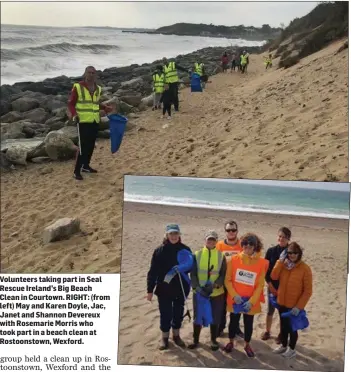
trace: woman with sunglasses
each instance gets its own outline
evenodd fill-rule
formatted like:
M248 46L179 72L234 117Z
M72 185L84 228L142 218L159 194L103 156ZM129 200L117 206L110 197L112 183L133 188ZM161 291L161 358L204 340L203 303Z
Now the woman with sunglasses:
M269 262L265 259L261 257L261 251L263 247L261 239L256 234L248 233L241 238L241 245L244 251L232 257L230 262L227 266L227 270L225 284L227 291L227 311L233 313L233 317L236 322L236 327L239 325L240 313L234 313L234 304L241 305L243 309L244 327L244 335L245 345L244 349L248 357L254 357L255 355L250 345L253 329L254 315L261 312L261 302L265 302L263 292L265 280L265 276ZM229 333L229 342L224 349L227 352L231 352L234 347L234 340L235 334Z
M171 327L173 331L173 340L176 345L182 347L186 346L180 336L180 329L182 324L185 301L189 294L190 290L190 280L189 276L193 263L192 253L189 247L183 244L181 240L180 229L177 224L171 224L166 226L166 233L162 245L155 250L152 257L151 264L147 277L147 300L152 302L153 292L158 297L158 301L160 314L160 327L162 335L160 350L166 350L169 346L169 334ZM181 264L180 258L181 253L189 262L189 269L184 272L180 269Z
M312 273L311 269L302 259L303 252L299 244L293 242L288 245L288 249L282 253L271 274L272 280L279 280L279 285L277 297L277 301L279 308L281 327L280 331L282 344L274 350L274 353L282 355L288 359L297 355L295 349L298 337L298 331L292 331L289 317L282 317L281 314L291 310L292 315L297 316L302 309L303 311L312 295ZM288 337L289 339L289 347L288 344Z

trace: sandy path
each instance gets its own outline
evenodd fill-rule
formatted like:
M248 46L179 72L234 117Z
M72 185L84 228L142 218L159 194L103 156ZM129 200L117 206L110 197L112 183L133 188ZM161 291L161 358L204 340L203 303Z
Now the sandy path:
M100 140L94 155L92 165L100 170L98 175L88 175L82 184L72 179L73 162L32 165L1 177L1 270L7 272L120 272L121 207L123 182L123 174L175 175L207 177L229 177L236 178L332 180L348 181L348 129L347 125L348 85L348 49L334 56L341 43L339 42L303 60L299 64L285 71L278 70L264 71L263 57L255 55L251 57L248 75L232 74L220 74L211 78L212 82L203 94L190 94L188 89L181 91L181 113L174 116L168 129L162 129L163 122L159 113L148 111L140 114L140 118L131 120L136 128L128 132L118 153L111 156L108 141ZM60 218L79 216L84 233L66 241L43 246L41 239L43 227Z
M203 367L304 370L332 372L343 372L344 347L348 240L348 221L311 218L301 218L292 216L276 217L271 215L227 212L189 208L158 206L143 204L125 203L122 259L118 364L132 364ZM170 222L180 222L183 234L183 241L194 250L201 248L204 233L208 229L213 228L223 235L223 221L234 217L238 221L240 233L252 230L262 237L266 248L275 243L277 231L282 223L292 228L294 238L305 246L305 261L312 266L314 278L314 293L308 305L307 310L311 326L307 332L300 333L297 350L298 356L295 362L287 362L280 356L272 354L271 348L275 347L274 340L264 342L258 339L265 327L265 312L257 316L254 327L253 345L258 357L250 361L242 351L242 341L238 345L238 350L229 355L222 352L212 352L209 347L209 329L204 330L202 334L202 345L197 351L181 350L172 344L170 350L165 352L157 351L160 338L157 298L150 304L145 300L146 290L146 275L148 271L152 253L162 237L164 225ZM182 334L187 342L191 341L192 325L186 320L183 325ZM275 314L273 334L277 335L277 314ZM227 341L225 337L218 340L224 345Z

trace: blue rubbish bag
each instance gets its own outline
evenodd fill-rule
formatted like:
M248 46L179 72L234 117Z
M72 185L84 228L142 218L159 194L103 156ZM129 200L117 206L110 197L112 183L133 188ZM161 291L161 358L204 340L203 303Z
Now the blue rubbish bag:
M125 117L119 114L112 114L108 115L109 120L110 130L111 150L112 154L116 153L120 147L120 146L122 142L126 126L128 119Z
M277 297L272 294L269 294L269 301L270 303L273 307L278 309L279 307L278 303L277 302Z
M243 304L249 300L251 298L247 297L242 297L243 303L241 304L235 304L234 302L233 307L233 309L235 314L242 313L246 313L245 309L243 308Z
M210 300L210 299L211 298L202 296L200 293L196 292L195 294L196 308L196 319L194 319L194 324L199 325L203 325L201 326L208 327L213 322L212 311Z
M304 329L308 328L309 324L309 323L306 312L305 310L301 310L297 316L291 314L291 311L286 312L281 314L281 315L283 318L290 317L291 326L293 331L303 330Z
M201 83L201 78L199 74L193 73L191 76L191 92L201 92L203 91Z
M192 253L185 249L181 250L177 253L177 259L178 265L174 267L167 273L164 281L169 282L179 273L190 286L190 279L188 274L191 269L192 269L193 263L193 257Z

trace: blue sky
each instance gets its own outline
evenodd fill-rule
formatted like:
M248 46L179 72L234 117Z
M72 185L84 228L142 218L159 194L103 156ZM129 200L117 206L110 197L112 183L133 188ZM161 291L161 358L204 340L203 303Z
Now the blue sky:
M287 25L293 18L304 16L316 6L318 2L187 2L105 2L101 1L87 2L76 2L72 1L66 2L31 2L27 1L21 2L10 1L1 3L1 23L23 25L59 26L63 27L86 26L132 27L149 28L156 28L180 22L203 23L232 26L241 24L259 27L263 24L269 24L273 27L279 27L280 23Z

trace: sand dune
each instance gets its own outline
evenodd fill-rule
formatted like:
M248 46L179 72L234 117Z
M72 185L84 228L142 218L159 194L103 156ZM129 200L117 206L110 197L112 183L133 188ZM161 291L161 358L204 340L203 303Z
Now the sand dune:
M200 209L129 203L125 203L123 222L123 247L122 256L120 310L118 364L133 364L175 366L238 368L295 370L333 372L344 371L344 353L348 236L348 221L312 218L218 211ZM202 246L204 233L209 229L216 229L223 238L223 221L233 217L238 221L240 233L254 231L262 238L266 249L276 242L276 234L282 223L290 227L293 233L293 237L305 247L304 258L313 270L313 295L306 308L310 322L310 327L307 332L300 332L297 350L298 354L296 360L286 361L283 357L272 353L272 348L276 346L273 340L264 342L259 339L260 335L265 329L265 317L266 305L263 305L263 312L255 318L253 340L252 345L258 357L250 360L243 351L243 342L239 341L236 350L229 355L221 351L211 352L209 345L209 328L203 330L201 338L202 345L195 351L178 349L172 342L170 350L163 352L158 351L160 338L158 305L156 296L151 304L146 301L146 275L149 268L152 253L162 238L165 223L178 222L181 226L184 242L194 251ZM181 331L185 341L189 343L192 339L192 324L185 320ZM278 334L278 317L275 313L273 335ZM218 340L223 346L228 341L226 336Z
M100 170L99 175L88 175L82 184L72 179L73 162L31 165L25 170L20 169L1 176L1 271L9 272L119 272L120 262L121 215L123 174L154 175L180 175L184 176L306 180L325 180L348 181L348 129L347 125L348 89L348 50L335 54L342 42L337 42L325 49L302 60L299 64L286 70L276 70L264 71L263 55L251 55L248 75L236 74L220 74L211 78L212 82L202 94L191 94L188 89L181 91L181 113L174 116L165 130L161 127L166 123L159 117L161 113L149 111L141 113L139 118L130 120L134 128L128 132L118 153L111 156L108 140L99 140L92 164ZM44 246L41 242L43 228L60 217L80 217L84 233L69 240Z

